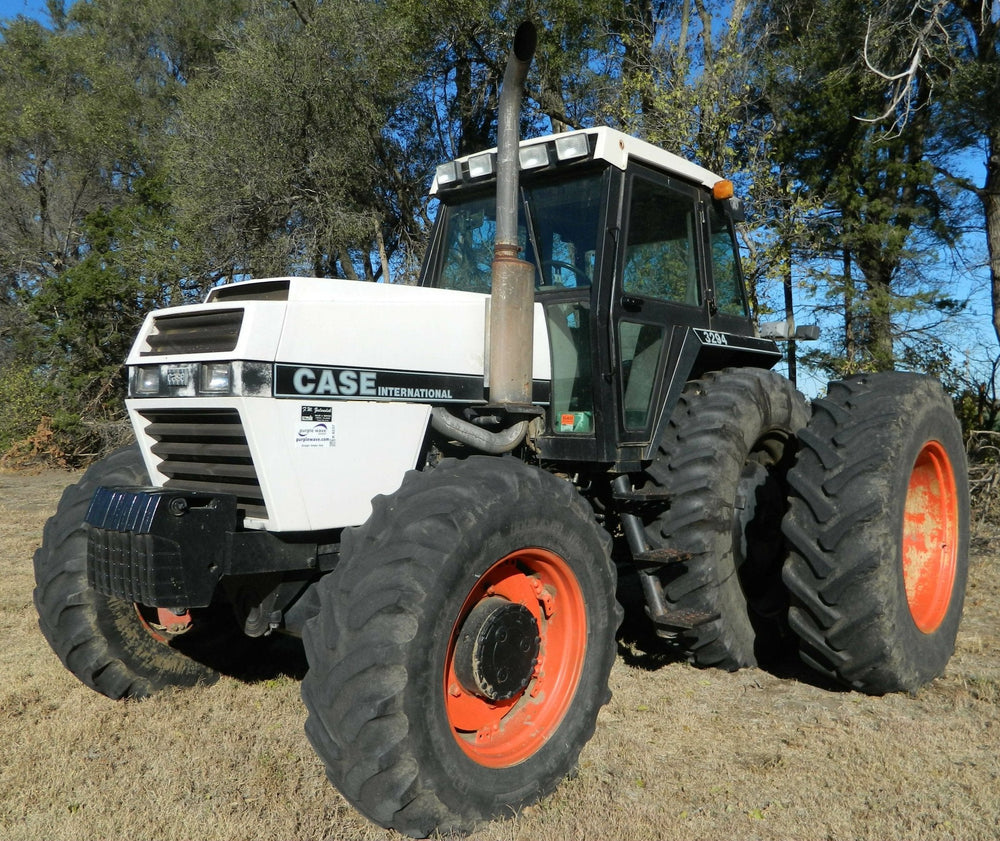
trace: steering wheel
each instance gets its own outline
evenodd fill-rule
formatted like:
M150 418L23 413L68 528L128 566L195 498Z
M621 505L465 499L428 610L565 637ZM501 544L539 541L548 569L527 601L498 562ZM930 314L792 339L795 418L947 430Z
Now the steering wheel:
M579 278L578 285L590 285L590 279L585 272L573 264L562 260L549 260L541 262L540 267L543 271L546 267L564 268L569 270Z

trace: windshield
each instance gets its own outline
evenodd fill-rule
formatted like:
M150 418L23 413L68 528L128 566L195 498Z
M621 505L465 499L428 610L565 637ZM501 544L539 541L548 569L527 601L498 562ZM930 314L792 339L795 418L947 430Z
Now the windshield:
M602 175L596 173L571 181L549 182L521 188L518 227L519 257L536 266L536 289L541 291L590 286L593 281L598 239L597 235L603 198ZM492 194L469 198L447 206L444 261L436 285L449 289L489 293L491 289L491 272L496 224L496 200Z

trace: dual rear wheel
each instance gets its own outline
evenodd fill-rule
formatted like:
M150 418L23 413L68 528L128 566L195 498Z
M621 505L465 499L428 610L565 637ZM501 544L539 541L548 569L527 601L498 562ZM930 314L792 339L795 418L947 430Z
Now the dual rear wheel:
M894 691L914 691L942 673L954 650L968 575L969 503L965 449L950 401L935 380L914 374L890 373L865 376L831 384L827 396L814 402L812 420L801 438L801 452L789 478L792 494L783 530L792 548L783 576L792 598L788 621L797 638L802 659L814 668L860 691L876 694Z
M967 578L969 500L962 435L949 400L935 379L893 371L831 383L826 397L813 401L811 419L801 398L786 380L769 371L743 369L718 372L687 385L648 476L671 495L670 504L646 525L650 544L675 549L680 559L659 572L669 608L715 617L677 635L674 642L694 664L734 669L778 659L796 649L806 664L858 690L871 693L916 689L942 672L954 649Z

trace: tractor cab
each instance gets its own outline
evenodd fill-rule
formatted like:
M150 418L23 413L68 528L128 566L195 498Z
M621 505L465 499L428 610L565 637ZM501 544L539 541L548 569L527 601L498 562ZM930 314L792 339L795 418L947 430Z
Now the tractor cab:
M781 357L774 343L756 337L748 309L734 231L742 211L728 181L681 158L607 127L526 140L519 147L518 257L534 266L536 304L543 308L549 343L552 376L545 430L535 441L546 458L613 463L620 469L647 458L687 379L733 363L769 368ZM421 285L489 294L496 225L496 153L493 149L439 166L431 192L440 199L437 224L421 278Z

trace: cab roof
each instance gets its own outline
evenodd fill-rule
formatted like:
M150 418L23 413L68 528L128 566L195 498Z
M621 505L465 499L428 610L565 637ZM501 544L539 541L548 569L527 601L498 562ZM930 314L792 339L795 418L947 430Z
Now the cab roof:
M522 140L518 146L522 172L582 160L604 160L623 171L633 159L669 175L675 175L710 189L723 178L709 170L652 144L609 127L599 127L549 135ZM485 180L496 173L496 148L455 159L438 167L430 192L434 195L460 185ZM574 150L565 154L562 150Z

